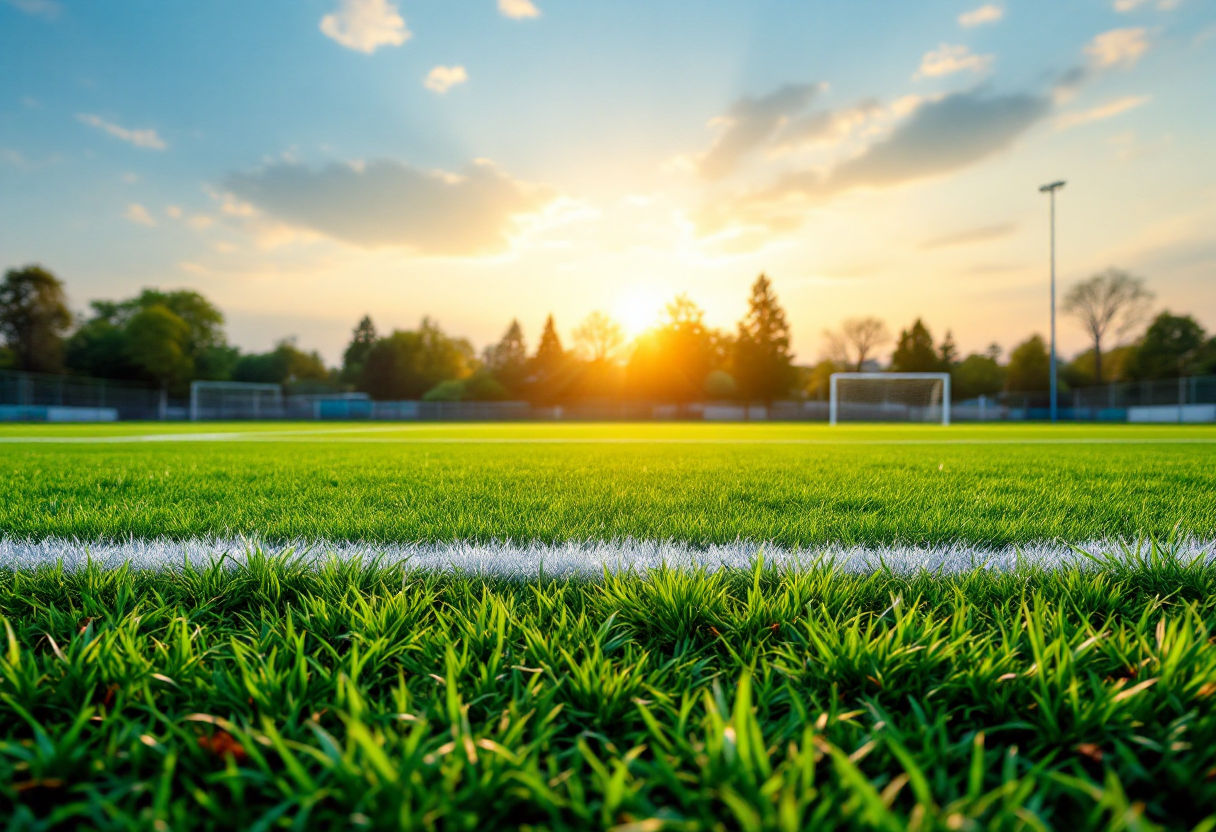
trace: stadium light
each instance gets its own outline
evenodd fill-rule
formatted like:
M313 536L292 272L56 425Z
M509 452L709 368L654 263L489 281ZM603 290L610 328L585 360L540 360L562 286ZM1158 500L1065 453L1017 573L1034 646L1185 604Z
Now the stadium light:
M1039 191L1050 195L1050 420L1053 424L1057 422L1057 360L1056 337L1056 279L1055 256L1055 192L1067 183L1062 180L1040 186Z

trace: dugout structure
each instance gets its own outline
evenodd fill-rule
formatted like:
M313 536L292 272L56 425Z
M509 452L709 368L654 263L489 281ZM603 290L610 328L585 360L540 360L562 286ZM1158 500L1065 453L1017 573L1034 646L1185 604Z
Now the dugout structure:
M845 372L832 374L830 378L830 394L829 417L830 424L835 425L842 421L909 422L939 423L945 426L950 425L950 377L948 373Z
M285 415L281 386L275 384L205 381L195 381L191 383L189 412L191 421L216 420L280 419Z

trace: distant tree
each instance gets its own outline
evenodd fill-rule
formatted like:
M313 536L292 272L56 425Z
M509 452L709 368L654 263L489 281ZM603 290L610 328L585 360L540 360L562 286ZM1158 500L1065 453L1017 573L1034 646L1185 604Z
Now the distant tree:
M790 328L767 275L761 274L752 286L748 312L739 325L734 347L734 373L743 398L768 403L789 393L796 377L790 345Z
M330 374L319 354L314 351L310 353L299 349L294 338L285 338L280 341L272 351L261 354L248 354L240 357L231 373L233 381L260 383L293 384L304 382L329 382Z
M938 349L938 361L940 369L947 371L959 362L958 351L951 331L947 330L946 334Z
M891 369L896 372L935 372L941 370L941 359L935 346L930 331L919 316L909 329L902 330L892 357Z
M510 394L517 394L522 391L527 374L528 361L526 344L522 328L518 321L514 318L499 342L488 348L485 354L485 363L493 378L497 380L498 385Z
M856 372L862 371L866 362L872 357L877 349L892 339L885 323L876 317L849 318L843 322L839 332L824 330L824 336L827 342L828 357L835 366Z
M1143 279L1114 268L1110 268L1073 286L1064 297L1062 310L1080 320L1093 345L1093 382L1100 384L1104 381L1102 358L1103 339L1113 325L1117 336L1121 336L1142 321L1147 314L1154 295L1144 287Z
M549 405L561 400L577 382L577 369L563 347L551 313L546 320L535 355L528 361L526 386L529 397L536 403Z
M734 399L738 393L738 384L732 375L724 370L718 369L710 372L706 377L704 384L704 391L709 400L725 400Z
M995 396L1005 388L1006 378L1006 371L997 361L995 357L990 354L972 354L951 368L952 398L959 401L976 398L981 395Z
M1012 350L1006 370L1006 390L1013 392L1043 392L1049 390L1050 361L1047 349L1043 338L1036 334Z
M830 399L830 378L833 373L844 371L840 366L830 359L824 359L807 369L805 380L805 393L811 399L818 401L824 401Z
M629 394L637 399L671 402L682 404L705 398L705 383L714 366L717 353L714 333L704 324L704 312L684 294L668 304L659 323L637 339L626 367L626 383Z
M341 376L344 381L352 383L358 380L371 349L377 338L377 333L373 322L369 315L364 315L353 331L351 340L344 352Z
M621 326L604 313L599 311L592 311L573 332L573 339L577 349L591 362L603 362L625 343L625 337Z
M125 350L127 359L148 379L155 382L163 389L181 386L192 378L193 362L188 351L190 327L182 318L162 304L152 304L133 315L125 326Z
M466 339L448 337L433 320L425 317L417 331L395 331L389 336L376 341L369 352L359 382L359 388L381 400L419 399L442 381L461 381L470 374L473 361L473 351Z
M1166 379L1191 374L1199 370L1201 354L1205 345L1206 334L1202 326L1190 315L1176 316L1164 310L1151 323L1137 347L1135 356L1129 368L1131 377L1137 380Z
M24 370L55 373L63 371L64 335L73 322L67 306L62 282L46 270L34 264L19 270L8 270L0 284L0 336L12 354L15 367Z

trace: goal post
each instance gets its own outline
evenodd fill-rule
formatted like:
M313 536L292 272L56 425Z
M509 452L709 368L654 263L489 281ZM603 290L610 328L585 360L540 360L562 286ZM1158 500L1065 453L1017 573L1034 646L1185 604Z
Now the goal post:
M832 426L843 420L874 421L901 421L938 422L947 427L950 423L951 381L949 373L843 372L830 375L829 421Z
M192 421L207 420L280 419L285 416L281 386L277 384L207 381L195 381L191 383L189 416Z

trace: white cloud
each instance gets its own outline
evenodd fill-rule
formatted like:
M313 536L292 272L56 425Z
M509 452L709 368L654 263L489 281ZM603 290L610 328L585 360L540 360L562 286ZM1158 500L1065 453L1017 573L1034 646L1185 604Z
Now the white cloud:
M463 66L435 66L425 78L424 85L429 89L440 94L444 94L453 86L465 83L468 79L468 75Z
M531 0L498 0L498 8L500 13L505 16L512 19L522 19L535 18L541 15L540 11Z
M61 5L53 0L0 0L24 13L50 20L57 19L62 11Z
M147 226L155 226L156 222L144 206L137 203L132 203L128 207L123 216L128 220L134 223Z
M183 212L181 208L174 205L166 206L165 212L168 217L175 219L181 218Z
M1113 7L1116 12L1123 13L1130 12L1143 5L1153 2L1153 0L1115 0ZM1180 5L1181 0L1157 0L1156 4L1156 8L1163 11L1173 9Z
M338 11L321 18L320 29L325 35L345 47L368 54L383 46L400 46L412 37L404 19L390 0L340 0Z
M191 227L197 230L205 230L215 223L213 218L204 214L196 214L189 218L187 222Z
M77 116L81 122L99 129L115 137L141 148L160 150L166 149L167 145L161 138L154 129L128 129L104 120L96 115L81 114Z
M1085 48L1085 52L1089 57L1092 65L1099 69L1117 66L1132 67L1149 48L1146 28L1125 28L1112 30L1098 35Z
M1004 16L1004 10L999 5L987 4L968 12L962 14L957 18L959 25L968 28L999 21Z
M962 71L981 73L987 70L994 59L992 55L978 55L971 53L967 46L941 44L937 50L929 52L924 55L916 78L945 76Z
M1113 100L1105 104L1097 106L1085 111L1063 114L1056 120L1057 129L1066 129L1095 121L1107 119L1143 105L1151 100L1151 96L1128 96Z

